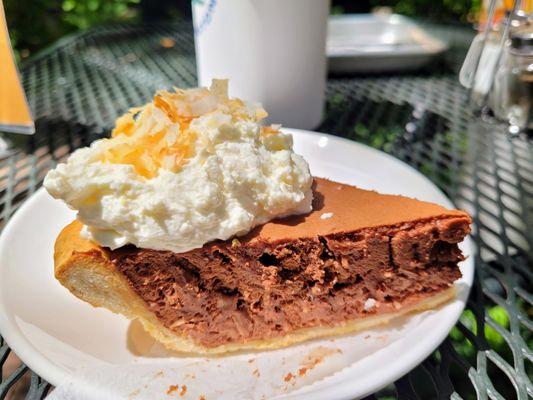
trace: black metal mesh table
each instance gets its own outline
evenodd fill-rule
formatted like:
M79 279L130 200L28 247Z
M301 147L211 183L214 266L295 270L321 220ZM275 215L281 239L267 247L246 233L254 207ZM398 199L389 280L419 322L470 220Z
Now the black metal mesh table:
M465 313L442 345L416 369L370 398L432 399L436 398L495 399L532 397L533 297L531 293L533 233L533 156L531 140L525 137L508 138L504 126L482 122L469 105L467 93L457 82L457 70L474 33L465 28L429 26L434 32L450 41L451 49L447 56L424 71L406 75L332 77L328 80L326 117L318 130L363 142L392 154L418 169L436 183L457 205L471 213L475 222L473 237L478 249L475 255L476 279ZM1 222L2 227L21 203L39 187L46 172L75 149L107 134L116 117L129 107L146 102L157 89L172 86L195 86L194 48L190 23L166 23L140 26L120 25L107 26L65 39L25 64L22 70L23 81L36 121L37 134L32 137L15 137L16 149L8 156L0 160ZM0 338L0 365L4 364L3 378L0 382L0 398L20 396L32 399L43 398L50 385L31 372L27 367L12 360L9 367L5 361L10 352L8 345Z

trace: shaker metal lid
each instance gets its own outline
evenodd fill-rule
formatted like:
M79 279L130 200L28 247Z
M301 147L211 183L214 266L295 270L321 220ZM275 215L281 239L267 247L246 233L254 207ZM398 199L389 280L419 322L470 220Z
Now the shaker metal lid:
M533 53L533 27L524 27L511 32L510 36L511 40L511 47L515 49L521 49L526 50L523 48L532 48L530 49Z

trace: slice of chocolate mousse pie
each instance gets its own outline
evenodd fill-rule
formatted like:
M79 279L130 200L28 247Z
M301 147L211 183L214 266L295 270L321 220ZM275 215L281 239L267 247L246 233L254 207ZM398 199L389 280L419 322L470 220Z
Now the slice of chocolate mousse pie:
M312 176L304 158L292 150L292 136L276 125L264 126L261 121L268 115L259 105L228 97L227 81L215 79L210 88L178 89L157 92L152 101L119 117L110 138L101 139L79 150L48 173L43 183L50 194L77 211L77 218L60 233L55 244L55 277L76 296L89 303L141 321L147 331L169 348L183 352L212 353L276 348L323 336L342 334L385 323L396 316L436 307L454 296L454 283L461 275L457 264L463 257L457 245L468 234L471 221L467 213L404 197L384 195Z
M465 212L447 209L435 204L395 195L385 195L316 177L313 184L312 212L273 220L257 227L245 235L223 241L215 240L195 249L179 253L171 251L140 248L130 245L111 250L81 236L82 223L76 221L67 226L58 237L55 248L55 272L57 279L75 295L95 306L104 307L133 319L139 319L150 334L169 348L180 351L198 353L221 353L243 350L273 349L315 338L343 334L383 324L400 315L433 308L455 297L454 281L462 276L457 264L464 259L458 245L470 231L471 219Z

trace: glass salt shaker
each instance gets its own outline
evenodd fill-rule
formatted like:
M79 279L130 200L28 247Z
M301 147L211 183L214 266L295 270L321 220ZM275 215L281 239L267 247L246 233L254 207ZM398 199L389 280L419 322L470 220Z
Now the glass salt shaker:
M532 109L533 87L533 26L525 26L511 32L509 44L504 51L501 67L496 75L491 96L491 107L498 118L509 122L509 133L516 134L522 131L533 131L533 114Z

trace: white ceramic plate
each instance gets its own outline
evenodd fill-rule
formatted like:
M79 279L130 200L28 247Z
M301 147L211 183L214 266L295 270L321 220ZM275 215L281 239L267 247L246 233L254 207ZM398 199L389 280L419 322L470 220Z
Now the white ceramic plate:
M25 203L9 222L0 239L0 328L2 334L12 348L29 367L56 386L74 380L79 388L89 384L81 373L73 373L81 368L97 368L115 365L121 368L139 368L154 361L154 353L148 357L132 351L127 342L128 329L133 327L127 319L103 309L96 309L74 297L54 279L52 255L54 240L61 229L74 218L74 213L41 189ZM320 374L286 388L272 391L255 388L254 394L240 392L228 397L257 396L262 392L293 399L347 399L368 394L395 380L416 366L436 348L456 322L464 306L473 278L473 262L470 256L461 266L463 277L458 283L458 298L437 310L410 317L400 326L385 327L338 340L337 345L352 343L341 357L332 363L325 362ZM294 134L295 150L308 160L313 174L385 193L401 194L438 203L451 208L452 204L432 183L409 166L386 154L357 143L328 135L296 130L286 130ZM298 347L252 355L281 371L283 367L275 361L286 355L313 347L313 343ZM180 359L174 356L156 358L158 363L167 366L179 365ZM471 240L467 240L461 245L465 255L473 255ZM217 363L239 360L250 359L251 355L247 354L228 359L218 359ZM261 383L269 382L267 371L262 373ZM189 386L189 393L194 393L194 381ZM219 374L224 379L224 371Z
M412 70L422 67L434 58L448 49L448 45L444 42L419 26L415 21L397 14L348 14L331 16L328 23L327 52L330 71L338 73L385 72L389 71Z

